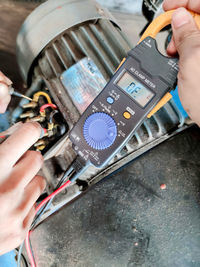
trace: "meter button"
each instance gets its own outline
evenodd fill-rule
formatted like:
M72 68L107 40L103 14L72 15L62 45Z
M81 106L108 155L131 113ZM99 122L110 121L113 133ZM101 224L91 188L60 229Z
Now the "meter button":
M113 98L109 96L108 98L107 96L107 103L112 104L114 103L114 99Z
M130 113L126 111L126 112L123 113L124 118L128 120L129 119L131 118L131 114Z
M114 142L116 138L117 134L117 127L115 122L112 117L105 113L99 112L91 115L87 118L83 127L83 134L86 141L88 145L97 150L103 150L111 146Z

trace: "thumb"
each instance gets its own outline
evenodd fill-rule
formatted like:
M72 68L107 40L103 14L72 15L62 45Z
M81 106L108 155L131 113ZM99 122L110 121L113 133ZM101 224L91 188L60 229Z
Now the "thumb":
M175 45L180 57L184 57L186 55L190 54L193 49L200 48L200 31L197 26L191 14L184 8L178 8L174 13L172 17L172 24L174 39Z
M9 88L5 83L1 82L0 83L0 114L5 112L8 105L11 99L11 97L9 93Z

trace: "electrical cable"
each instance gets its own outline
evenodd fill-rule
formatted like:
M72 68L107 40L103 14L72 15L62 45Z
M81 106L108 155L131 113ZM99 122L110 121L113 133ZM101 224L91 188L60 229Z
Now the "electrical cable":
M17 267L21 267L21 262L23 266L24 267L29 267L28 264L28 263L25 257L22 252L24 244L24 242L20 245L19 250L17 247L15 250L17 254L16 253L17 261Z
M41 135L40 140L44 135L45 134L47 133L47 129L46 128L42 128L43 132L42 133L42 137Z
M49 119L49 121L52 125L53 121L53 118L58 112L59 114L58 110L53 110L50 114Z
M40 218L48 209L52 202L54 198L54 196L46 205L43 209L43 211L41 211L41 214L38 219L37 223L34 223L33 229L30 230L32 230L36 228L40 223ZM60 207L59 205L57 210L56 208L55 210L55 208L51 211L48 212L48 217L55 213ZM73 178L73 181L70 179L72 183L74 181L78 178L80 174L76 174Z
M65 172L63 176L60 180L57 186L55 191L48 196L42 201L40 203L37 207L35 213L36 217L33 222L31 228L31 229L27 234L25 241L26 250L31 264L31 267L36 267L36 265L31 247L30 240L30 234L32 231L34 227L38 222L41 216L42 216L53 200L53 198L57 195L62 191L68 187L71 183L75 182L80 175L80 173L84 171L88 166L87 164L78 157L77 157L69 169ZM20 253L18 261L20 262L22 253ZM23 248L23 243L20 247L21 252ZM67 178L69 179L63 185L63 183ZM20 266L21 265L17 266L20 267Z
M55 189L55 191L42 201L41 202L36 209L35 216L36 214L36 216L31 226L31 230L29 231L25 240L25 242L23 242L19 248L17 266L20 267L21 263L22 256L22 252L24 244L25 243L28 256L30 260L31 266L35 266L35 263L33 255L31 248L30 240L29 239L31 231L34 229L35 225L39 222L41 217L49 207L53 201L54 197L67 187L71 182L70 180L64 183L64 182L72 173L74 169L75 168L71 167L65 173L59 182ZM52 101L50 97L46 92L40 91L36 93L35 93L33 97L33 102L38 102L41 96L45 97L48 103L41 106L40 108L40 112L42 116L46 116L45 111L47 108L51 107L53 110L51 114L51 119L52 121L53 117L58 111L56 111L57 107L56 105L52 103ZM6 138L4 136L0 136L0 139ZM48 130L44 129L44 133L48 132L46 131Z
M37 215L38 211L40 211L41 208L50 200L65 189L65 188L69 186L70 183L71 185L71 181L69 179L68 181L64 183L61 187L56 190L42 201L37 207L36 209L36 213ZM29 231L26 237L25 242L26 249L31 265L31 267L36 267L35 261L31 250L30 241L30 235L31 231Z
M43 112L41 113L45 112L45 109L49 107L54 108L52 109L57 109L57 106L55 104L49 103L48 104L44 104L44 105L40 107L40 112Z
M36 211L36 215L37 215L39 211L41 213L37 216L32 224L31 229L33 229L33 228L36 224L47 208L51 203L54 197L66 188L72 182L69 180L62 185L62 184L66 179L67 177L71 177L72 173L73 175L74 168L71 166L65 173L59 182L57 186L55 191L47 197L37 206ZM32 267L36 267L35 263L32 251L31 252L30 241L30 235L31 231L29 231L25 240L25 244L28 256ZM45 204L45 206L41 212L40 211L43 206L44 206Z
M31 230L33 229L36 224L37 224L40 219L40 218L48 208L52 201L53 201L53 197L43 208L36 216L31 226ZM75 170L74 169L73 167L70 167L65 173L61 179L60 180L55 189L56 190L63 184L67 177L72 177L70 176L74 173L71 173Z
M17 258L17 267L20 267L21 265L22 249L23 251L24 242L20 245Z
M62 191L69 186L70 183L71 185L71 181L69 179L68 181L64 183L61 187L56 190L42 201L37 207L36 210L36 215L44 205L50 200ZM35 261L31 250L30 241L30 235L31 231L29 231L26 237L25 242L26 250L30 261L31 267L36 267Z
M44 96L46 98L48 103L51 104L52 104L52 102L50 96L46 93L42 91L38 91L40 92L35 93L33 97L33 101L36 102L38 102L40 96Z
M54 198L53 196L45 205L42 210L41 208L39 213L38 211L37 214L31 226L31 230L33 230L35 225L37 224L41 217L45 212L51 204ZM60 187L66 179L66 178L71 176L73 174L74 168L72 167L70 167L65 173L60 180L55 189L56 190L60 188ZM21 265L22 249L23 251L24 241L20 246L19 250L18 257L17 267L20 267Z

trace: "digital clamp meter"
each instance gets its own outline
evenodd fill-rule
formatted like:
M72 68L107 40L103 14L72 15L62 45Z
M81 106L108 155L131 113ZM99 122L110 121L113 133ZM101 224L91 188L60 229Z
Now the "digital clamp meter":
M76 152L86 164L90 163L97 167L103 167L121 150L145 119L150 117L172 98L171 94L168 92L176 87L178 68L178 59L165 57L158 51L156 42L154 38L163 28L171 23L172 17L174 10L172 10L162 14L151 23L141 38L141 43L128 53L128 58L124 60L115 74L103 90L86 110L81 117L70 133L70 139L73 143L73 147ZM199 14L189 11L193 17L200 30L200 18Z
M158 51L157 47L156 40L147 36L144 40L128 53L128 57L114 75L99 95L94 100L82 115L81 117L70 133L70 139L73 143L73 147L76 152L85 162L89 162L96 167L102 167L108 163L124 146L133 135L138 128L149 115L152 110L169 91L175 88L177 82L178 66L178 59L165 57Z

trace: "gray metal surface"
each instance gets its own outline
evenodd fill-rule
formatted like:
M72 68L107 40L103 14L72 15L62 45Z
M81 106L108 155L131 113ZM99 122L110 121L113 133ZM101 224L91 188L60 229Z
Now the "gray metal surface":
M200 181L200 167L199 163L200 149L200 129L194 127L166 142L142 156L116 173L96 185L79 199L65 207L38 227L30 236L37 261L39 267L126 267L200 267L200 261ZM159 186L166 183L166 190L162 191Z
M42 4L31 13L26 20L22 26L19 34L17 38L17 56L20 69L23 77L25 81L27 81L30 69L34 60L48 43L57 36L65 30L83 22L93 20L97 20L101 18L107 19L113 21L115 21L111 14L106 10L102 8L95 2L91 0L60 0L58 1L50 0Z
M131 49L131 45L123 33L109 21L104 19L99 19L98 22L86 22L68 29L51 42L49 44L42 52L38 58L32 73L33 79L39 75L41 75L47 81L49 89L54 100L62 112L67 121L71 127L79 119L80 113L73 102L68 93L68 88L64 87L61 81L61 77L64 71L68 69L85 57L92 59L107 82L110 79L123 58L127 55L127 52Z

